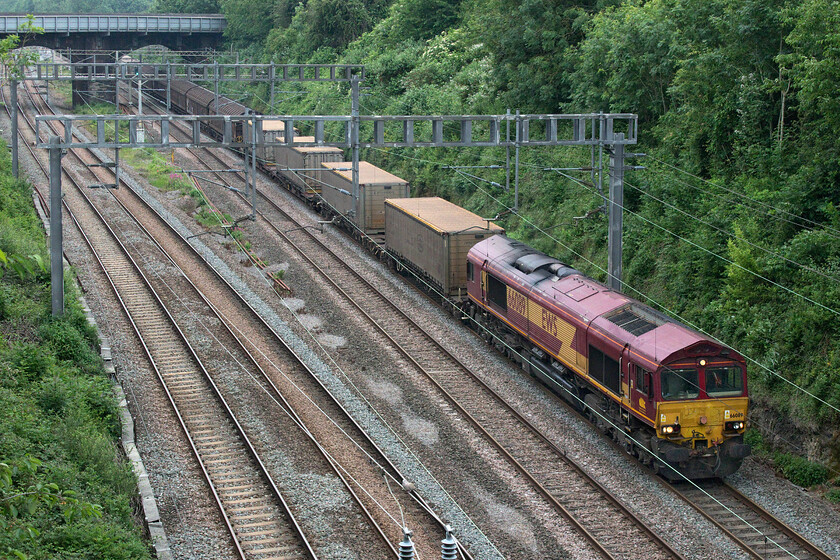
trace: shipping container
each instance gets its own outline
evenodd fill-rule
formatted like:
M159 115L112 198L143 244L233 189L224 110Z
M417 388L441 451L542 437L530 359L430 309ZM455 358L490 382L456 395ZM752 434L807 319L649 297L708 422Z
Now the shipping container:
M330 208L331 212L345 216L366 234L381 233L385 228L385 200L392 198L405 198L410 196L409 186L408 182L385 171L363 160L359 165L359 199L357 208L353 201L352 162L324 162L320 164L327 170L322 175L322 197ZM347 215L352 211L353 215Z
M492 222L439 197L424 198L396 198L385 201L386 247L388 251L404 260L414 270L422 274L448 297L466 296L467 269L467 254L476 243L490 236L504 233L504 229Z
M326 146L292 147L284 145L274 146L274 160L277 165L277 172L283 174L295 188L305 195L321 194L322 167L321 162L340 162L344 160L344 153L340 148ZM296 137L294 142L314 142L314 137ZM291 172L284 172L284 169L291 169L306 170L295 173Z

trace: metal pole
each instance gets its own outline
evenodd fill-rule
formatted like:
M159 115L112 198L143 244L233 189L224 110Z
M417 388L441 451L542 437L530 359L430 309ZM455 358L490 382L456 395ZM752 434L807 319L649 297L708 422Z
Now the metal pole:
M166 72L167 76L166 95L166 107L167 113L171 113L171 63L167 60L167 65Z
M138 116L142 116L142 87L143 81L138 78ZM143 122L139 120L137 128L137 142L141 143L145 142L145 138Z
M515 152L515 175L514 184L515 188L514 211L518 211L518 195L519 173L519 163L520 141L520 134L521 124L520 111L516 110L516 130L515 137L516 135Z
M508 108L506 113L507 117L506 122L506 143L507 141L506 150L506 183L505 190L508 191L510 190L510 145L509 147L510 139L510 109Z
M624 154L624 133L615 133L613 141L618 142L613 144L610 156L609 207L608 256L608 286L615 291L621 291L622 281L622 248L623 214Z
M599 194L603 195L603 151L604 147L603 140L605 132L605 125L603 116L601 116L598 123L599 129L598 137L600 140L599 145L598 168L598 182L597 186ZM604 211L608 210L606 209L606 200L604 203Z
M120 171L119 160L120 148L115 148L115 156L114 160L115 168L115 188L119 188L120 178ZM118 131L116 134L118 140Z
M270 71L270 92L269 109L269 113L273 113L273 110L275 98L275 84L276 70L274 61L272 59L269 73Z
M12 173L15 178L19 178L18 167L18 98L17 94L18 84L17 80L13 79L10 81L11 101L11 112L12 110L11 127L12 157Z
M62 316L64 311L63 256L61 190L61 163L62 151L59 146L60 140L58 136L51 136L50 141L50 246L52 316Z
M251 194L252 202L252 209L251 220L256 222L257 188L256 157L257 141L256 112L252 111L252 127L251 166L251 174L252 190Z
M115 94L115 101L116 113L119 114L120 113L119 102L119 82L118 77L120 56L118 49L115 53L114 64ZM106 72L107 74L107 67Z
M214 61L214 114L219 114L219 78L218 61Z
M360 195L359 190L359 86L360 82L358 76L353 76L351 80L351 134L352 156L352 180L354 208L356 212L355 216L358 224L361 216L361 209L358 208Z

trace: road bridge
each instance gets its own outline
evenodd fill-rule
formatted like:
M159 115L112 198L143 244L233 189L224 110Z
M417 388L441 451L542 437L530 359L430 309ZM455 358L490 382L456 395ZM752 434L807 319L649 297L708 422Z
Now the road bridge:
M44 29L44 33L29 37L25 43L29 46L42 46L56 50L70 49L72 62L104 63L116 62L116 53L151 45L160 45L173 50L187 50L198 51L217 48L221 43L227 22L224 16L219 14L194 15L174 14L39 14L34 16L34 25ZM28 20L25 14L0 14L0 39L11 34L19 33L20 26ZM83 101L79 92L90 90L83 79L73 83L73 106ZM96 51L101 53L92 56L88 54L75 54Z

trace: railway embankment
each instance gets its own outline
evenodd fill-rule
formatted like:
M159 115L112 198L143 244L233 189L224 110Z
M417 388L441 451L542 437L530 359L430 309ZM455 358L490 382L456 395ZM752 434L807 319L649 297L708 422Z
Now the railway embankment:
M151 558L151 549L144 533L137 478L130 463L118 449L122 429L117 399L99 352L100 342L95 326L88 320L75 283L67 276L66 315L57 319L50 315L49 259L43 230L31 201L31 185L12 178L8 153L4 142L0 154L0 307L0 443L0 553L14 555L18 552L32 558L72 555L78 557Z

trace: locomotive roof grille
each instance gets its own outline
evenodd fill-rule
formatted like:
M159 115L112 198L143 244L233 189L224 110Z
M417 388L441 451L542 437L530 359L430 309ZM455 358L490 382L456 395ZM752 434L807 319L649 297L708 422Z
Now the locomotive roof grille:
M608 320L635 336L639 336L656 328L666 322L659 318L647 313L635 306L631 305L620 309L611 315L606 317Z

